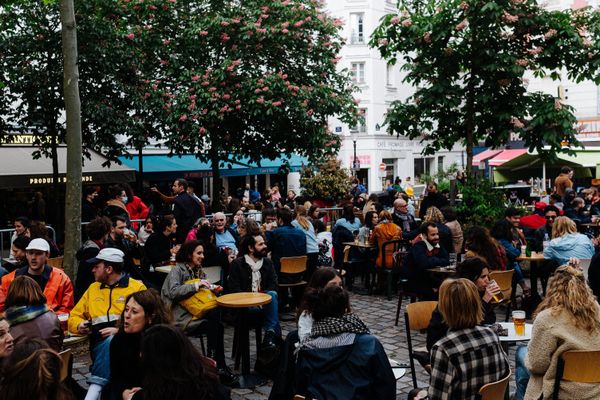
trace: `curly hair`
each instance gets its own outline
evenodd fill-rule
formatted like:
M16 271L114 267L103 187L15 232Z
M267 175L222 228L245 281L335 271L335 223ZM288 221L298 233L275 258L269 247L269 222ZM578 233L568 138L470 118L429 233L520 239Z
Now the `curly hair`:
M600 322L600 313L596 299L591 289L587 284L584 275L582 271L571 266L563 265L557 269L549 281L546 296L539 305L534 315L534 319L542 311L547 309L551 310L552 315L556 315L563 311L569 314L572 318L576 327L584 330L590 333L596 333L600 331L599 320Z
M436 207L432 206L427 209L424 219L424 222L429 222L429 221L437 223L443 224L446 222L444 216L440 210Z
M577 233L577 228L575 222L569 218L564 216L559 216L561 217L557 217L552 227L552 238L556 238L564 236L568 234Z
M485 259L492 270L501 270L504 265L506 265L506 260L502 260L503 254L499 248L500 244L491 236L487 228L478 226L474 226L466 232L465 239L465 245L466 249Z

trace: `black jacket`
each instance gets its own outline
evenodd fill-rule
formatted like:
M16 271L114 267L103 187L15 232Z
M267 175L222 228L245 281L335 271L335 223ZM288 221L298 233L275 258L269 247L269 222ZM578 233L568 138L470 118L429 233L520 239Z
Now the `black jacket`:
M142 386L142 368L140 352L142 333L135 333L129 334L122 332L118 332L113 338L110 344L110 359L111 381L110 387L113 392L115 399L122 398L122 394L125 389Z
M423 199L420 206L419 211L419 218L423 219L429 207L434 206L441 210L442 207L449 205L448 199L444 196L437 192L429 192Z
M353 344L329 348L313 349L301 349L298 354L298 359L296 367L296 393L309 398L323 400L345 400L349 399L358 400L387 400L396 398L396 381L387 356L383 347L377 338L368 334L357 334Z
M230 272L228 280L228 289L230 293L247 292L252 292L252 272L250 267L243 256L237 258L231 263ZM262 292L278 290L278 281L272 261L268 258L265 257L260 271L261 273L261 278L260 291Z
M171 236L166 236L161 232L153 232L148 238L144 247L144 264L148 266L156 264L160 264L169 261L171 256Z
M184 243L187 235L201 215L201 211L195 199L186 192L182 192L176 196L173 202L173 214L176 220L177 225L178 225L176 233L177 243Z
M589 284L594 293L597 298L600 298L600 253L597 252L591 260L589 268L588 275Z

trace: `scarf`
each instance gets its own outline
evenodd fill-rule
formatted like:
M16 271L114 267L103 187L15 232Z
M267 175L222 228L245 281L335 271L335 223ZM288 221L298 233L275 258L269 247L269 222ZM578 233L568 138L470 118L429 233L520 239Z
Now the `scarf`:
M402 231L405 232L410 232L410 214L403 214L395 212L395 214L402 222Z
M311 337L328 336L345 333L366 334L370 333L369 329L359 317L354 314L350 313L339 317L327 317L318 321L314 321L311 331Z
M45 303L41 305L31 306L19 306L9 307L6 311L6 318L11 326L30 321L45 313L51 311Z
M244 256L246 263L250 266L252 273L252 292L258 292L260 289L261 276L260 269L262 268L263 262L262 258L256 262L248 255Z

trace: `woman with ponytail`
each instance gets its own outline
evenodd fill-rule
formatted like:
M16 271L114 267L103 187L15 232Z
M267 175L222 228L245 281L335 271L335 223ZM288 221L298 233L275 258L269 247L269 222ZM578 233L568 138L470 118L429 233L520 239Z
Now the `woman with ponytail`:
M318 265L319 247L314 227L307 217L307 210L303 205L299 205L295 208L296 216L295 221L292 221L292 226L301 230L306 235L307 261L307 270L304 279L309 280Z
M525 399L552 398L558 361L564 352L574 350L600 350L600 307L586 281L582 271L570 265L565 265L558 268L550 279L546 296L537 308L534 318L532 337L526 350L524 346L517 350L517 398L521 398L526 386ZM559 399L600 399L600 385L561 381ZM530 375L527 383L527 372L519 368L524 360Z

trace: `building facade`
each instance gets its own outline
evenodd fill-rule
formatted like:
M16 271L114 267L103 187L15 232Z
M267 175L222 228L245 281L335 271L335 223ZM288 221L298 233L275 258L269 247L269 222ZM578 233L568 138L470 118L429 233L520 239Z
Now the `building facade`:
M390 66L380 56L378 50L370 48L368 44L371 35L384 15L397 12L396 0L327 0L327 9L331 16L341 19L344 23L342 34L346 40L346 45L342 48L339 68L349 70L360 91L354 96L360 101L359 106L364 118L364 123L359 126L351 127L335 119L330 120L332 130L343 138L343 144L338 157L345 168L352 168L354 159L354 145L356 141L356 156L360 164L356 174L370 191L380 191L385 179L417 177L423 174L432 175L441 169L446 169L455 162L459 169L463 169L466 157L460 145L450 151L441 151L433 156L422 156L423 147L418 141L389 135L384 124L385 114L393 101L405 99L413 93L412 86L402 82L403 74L398 65Z

